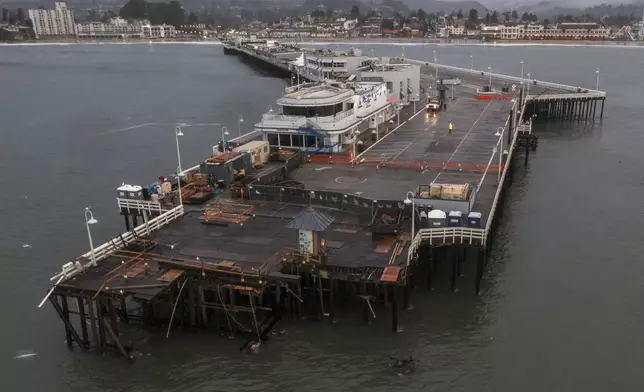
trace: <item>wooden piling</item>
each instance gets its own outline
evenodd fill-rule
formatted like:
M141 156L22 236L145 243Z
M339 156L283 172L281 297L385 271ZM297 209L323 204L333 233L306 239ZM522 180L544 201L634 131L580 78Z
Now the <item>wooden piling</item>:
M124 324L129 324L129 318L127 312L127 310L126 299L124 295L121 295L120 299L121 315L121 319Z
M475 294L478 295L480 294L480 287L483 274L484 262L484 256L485 250L484 248L480 248L478 249L477 260L476 276L475 287Z
M94 301L89 295L86 299L88 307L88 311L89 317L91 323L90 325L92 334L92 338L95 346L100 346L100 342L98 333L97 328L97 323L99 322L95 315L94 306Z
M111 326L112 329L115 334L118 335L118 325L117 321L115 308L114 308L112 299L108 297L107 302L107 308L109 315Z
M70 322L69 312L68 305L67 296L59 296L62 304L62 311L65 324L65 328L66 340L67 345L71 350L73 341L72 338L72 331L71 333L72 328Z
M104 301L101 295L99 295L96 300L97 308L97 321L99 332L99 345L104 348L106 344L106 339L104 323L103 323L105 315Z
M129 215L127 214L122 215L124 216L126 231L130 232L130 228Z
M195 286L193 282L191 282L188 288L189 303L188 305L189 307L188 312L189 310L190 326L193 327L193 328L197 326L196 317L195 291Z
M392 328L393 332L398 332L399 328L398 321L398 309L396 287L397 286L391 285L392 294L391 292L392 306L391 305L392 310Z
M605 98L601 100L603 101L602 102L600 114L600 119L603 119L603 115L604 109Z
M456 288L457 283L458 265L458 253L455 258L455 255L451 255L452 263L451 289L453 293L457 291L457 286Z
M207 328L209 326L207 309L205 305L205 294L204 289L201 283L200 283L197 288L198 292L198 303L201 310L201 323L202 327Z
M82 296L77 298L77 303L78 307L83 343L87 347L89 347L89 340L87 326L86 315L85 310L84 301Z

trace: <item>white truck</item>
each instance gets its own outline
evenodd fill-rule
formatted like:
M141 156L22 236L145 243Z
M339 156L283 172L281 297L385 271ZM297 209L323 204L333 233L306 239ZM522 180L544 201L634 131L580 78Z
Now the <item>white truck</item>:
M439 101L434 99L430 99L427 104L426 106L426 110L429 112L436 112L440 110L440 103Z

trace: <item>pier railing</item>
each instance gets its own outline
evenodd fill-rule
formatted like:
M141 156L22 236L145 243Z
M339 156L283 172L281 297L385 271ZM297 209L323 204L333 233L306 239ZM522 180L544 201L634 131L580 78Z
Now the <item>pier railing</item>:
M120 210L126 209L129 213L131 210L140 211L146 211L151 214L156 213L161 214L169 210L162 207L159 202L155 202L143 200L138 200L117 198L117 204Z
M98 262L106 258L117 250L122 249L135 241L142 236L148 235L152 232L158 230L184 214L184 206L180 205L167 211L155 218L148 221L147 219L140 225L135 228L131 231L110 240L94 249L94 259ZM93 260L91 251L62 266L62 271L50 278L51 281L58 280L62 278L69 278L83 271L89 265L83 265L84 262Z
M409 63L433 67L440 70L444 70L479 76L491 77L500 80L504 80L515 83L524 84L530 83L537 86L552 88L577 93L581 87L543 81L531 78L530 79L507 75L489 72L482 70L471 69L439 64L431 62L409 59L405 59ZM605 97L607 93L593 89L581 88L588 93L580 94L587 98L594 96Z
M479 228L453 227L445 227L441 228L427 228L418 230L416 235L409 248L407 265L408 265L420 246L425 243L432 245L437 244L457 244L480 245L484 245L486 240L486 230Z

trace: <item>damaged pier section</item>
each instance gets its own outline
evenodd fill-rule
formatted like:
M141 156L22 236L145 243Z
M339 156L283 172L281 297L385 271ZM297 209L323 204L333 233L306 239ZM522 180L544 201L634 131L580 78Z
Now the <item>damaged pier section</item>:
M525 163L538 142L531 125L538 120L593 119L596 102L605 100L605 93L572 91L573 87L539 82L529 89L516 87L516 78L421 62L423 91L445 70L462 78L452 100L444 95L430 98L441 101L441 111L426 111L423 98L419 111L402 110L400 124L381 137L376 129L375 136L365 147L348 146L353 153L313 153L292 148L271 148L266 158L260 158L261 143L251 168L242 175L232 175L245 155L237 152L240 145L263 136L260 130L228 142L233 148L181 173L180 183L162 183L164 197L117 198L118 207L126 222L126 231L67 264L51 279L55 284L47 298L63 321L67 344L85 349L111 347L130 359L132 348L122 343L123 327L131 322L165 327L169 336L174 328L217 330L255 342L266 341L283 317L336 320L338 307L352 304L361 309L361 318L370 322L378 308L389 311L391 331L400 331L401 310L410 308L411 288L421 286L431 288L444 277L453 292L462 287L478 295L506 189L510 185L519 154L523 153Z

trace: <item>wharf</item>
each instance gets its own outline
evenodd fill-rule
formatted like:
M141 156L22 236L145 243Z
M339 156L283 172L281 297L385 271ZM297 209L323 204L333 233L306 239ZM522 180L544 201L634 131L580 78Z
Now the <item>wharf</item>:
M473 291L478 294L505 189L509 186L518 154L524 146L525 161L537 145L531 124L538 120L578 120L594 118L596 102L606 99L602 92L543 82L532 85L530 91L516 87L516 78L503 75L492 77L492 90L504 91L502 99L479 99L482 87L489 84L489 74L437 65L439 73L461 76L462 84L454 89L454 99L445 98L446 110L430 113L425 110L423 100L417 110L401 110L400 125L378 138L354 159L340 155L307 155L301 152L248 174L247 180L232 186L238 191L227 193L202 206L162 205L157 202L116 199L129 230L68 263L51 279L55 283L47 297L63 321L69 348L75 343L83 349L112 346L129 359L131 349L122 344L121 331L131 322L168 325L168 335L172 326L222 330L257 341L265 341L284 313L333 320L338 301L360 305L365 322L372 318L374 305L390 309L392 330L399 331L399 310L409 306L411 288L423 280L432 288L436 264L447 264L452 290L456 290L463 268L475 267ZM481 212L481 224L434 228L421 225L416 206L428 206L445 211ZM452 200L423 197L421 190L435 183L468 185L467 198ZM422 63L422 86L428 95L435 84L436 68ZM322 248L302 255L302 231L311 233L311 242ZM230 142L243 142L262 135L255 131ZM70 309L69 300L76 301L76 310ZM454 124L453 132L448 132L448 123ZM405 202L411 192L412 204ZM197 166L183 172L195 172Z

